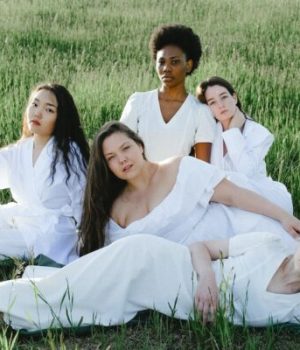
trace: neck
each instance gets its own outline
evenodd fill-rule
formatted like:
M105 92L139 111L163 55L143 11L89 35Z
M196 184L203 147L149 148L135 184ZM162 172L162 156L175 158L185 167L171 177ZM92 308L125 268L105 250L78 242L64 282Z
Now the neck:
M141 192L148 188L159 166L157 163L153 163L146 161L145 162L145 163L139 174L134 178L128 181L127 184L127 190L130 192Z
M38 149L41 149L46 145L50 138L49 136L43 136L35 134L33 136L34 143L34 147Z
M164 85L162 85L159 90L159 97L163 99L173 100L184 101L188 94L184 85L177 86L172 88Z

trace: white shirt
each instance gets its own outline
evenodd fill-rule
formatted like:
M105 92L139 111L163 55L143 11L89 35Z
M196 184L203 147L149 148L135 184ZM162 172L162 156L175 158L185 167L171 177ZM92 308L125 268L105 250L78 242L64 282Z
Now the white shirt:
M81 220L82 200L85 183L85 177L80 170L76 160L72 160L79 173L79 178L72 172L67 185L65 181L67 176L62 159L58 159L53 184L50 174L53 157L53 137L45 145L33 167L32 162L33 138L27 138L0 150L0 189L9 188L15 202L0 205L0 223L4 221L8 225L20 231L29 251L33 251L34 255L43 254L63 264L67 263L77 257L76 248L77 239L76 225Z
M215 122L209 108L205 105L201 103L193 96L189 94L180 108L167 124L161 114L158 96L158 89L146 92L137 92L131 95L124 108L120 121L124 123L134 131L138 133L145 143L146 156L149 161L160 161L173 156L182 156L189 155L194 145L198 143L212 143L215 136Z
M220 122L217 123L216 136L212 146L211 159L211 163L220 169L225 171L228 179L238 185L249 189L255 191L281 207L285 210L292 214L293 210L292 198L285 185L279 182L272 180L272 178L267 176L265 158L274 140L274 138L270 131L263 126L251 120L247 119L242 132L238 128L234 128L224 131ZM224 149L224 142L228 152L223 157Z

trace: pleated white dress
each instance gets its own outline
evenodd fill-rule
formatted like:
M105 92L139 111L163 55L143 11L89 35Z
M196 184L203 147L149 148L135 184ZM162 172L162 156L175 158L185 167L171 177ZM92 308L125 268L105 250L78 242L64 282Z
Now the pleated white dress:
M64 327L92 325L115 325L130 321L140 310L154 309L164 314L182 319L194 318L193 301L197 278L192 266L189 250L185 246L168 241L161 238L148 235L141 235L122 239L104 248L87 255L60 269L46 269L45 277L33 277L36 270L41 276L41 268L31 268L30 273L31 277L0 283L0 311L4 313L4 320L15 329L24 329L31 331L53 327ZM278 236L269 233L259 232L231 238L229 248L230 258L212 263L220 290L220 302L228 318L236 324L242 324L244 319L248 325L266 326L271 320L275 323L290 322L299 324L300 308L300 294L285 295L266 292L269 282L277 269L288 254ZM233 299L234 307L233 317L229 306L229 299Z

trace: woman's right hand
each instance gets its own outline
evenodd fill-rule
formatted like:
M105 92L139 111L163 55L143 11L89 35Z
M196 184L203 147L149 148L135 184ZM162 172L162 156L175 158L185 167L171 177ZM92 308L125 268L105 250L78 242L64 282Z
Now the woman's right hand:
M243 126L246 120L246 119L243 113L241 113L238 109L238 113L235 113L235 114L232 118L229 125L229 129L236 128L241 129Z
M290 235L296 239L300 239L300 220L294 216L292 215L287 214L283 216L283 217L280 221L283 227Z

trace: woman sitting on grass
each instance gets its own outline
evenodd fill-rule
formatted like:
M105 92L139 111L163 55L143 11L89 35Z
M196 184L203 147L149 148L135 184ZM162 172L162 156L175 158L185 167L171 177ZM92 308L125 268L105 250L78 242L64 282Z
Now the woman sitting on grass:
M266 165L264 159L268 152L274 140L273 135L263 126L254 121L244 113L239 99L236 92L233 87L229 82L222 78L215 76L201 82L196 91L196 95L200 101L207 104L210 108L217 121L217 134L212 146L211 163L215 165L220 169L226 171L227 178L238 185L256 191L289 212L293 213L293 208L291 196L284 185L280 182L274 181L266 174Z
M295 241L292 236L299 237L300 221L277 206L255 193L237 186L225 179L225 174L214 166L191 157L172 158L159 163L151 162L145 159L143 142L138 135L120 122L110 122L103 126L94 141L88 171L81 227L82 254L88 253L125 236L143 233L157 235L182 244L188 244L195 241L222 238L253 231L271 231L278 234L291 248L295 248Z
M48 83L39 85L32 91L24 114L23 123L22 138L17 142L0 150L0 189L9 188L15 201L11 203L0 205L0 253L2 258L8 257L29 257L44 254L60 263L65 264L77 258L76 247L77 237L76 228L81 218L82 200L86 175L86 167L89 156L89 148L81 126L78 112L72 96L66 88L60 85Z
M160 88L150 91L133 93L127 102L120 120L133 130L138 133L145 143L147 160L160 161L173 156L180 156L189 155L192 151L196 157L209 162L211 147L215 133L215 124L211 113L207 106L198 102L194 95L188 94L185 84L186 78L194 72L198 66L202 52L200 40L191 28L181 25L166 25L155 28L152 34L149 43L151 55L155 63L156 71L161 83Z
M255 326L266 326L272 323L300 323L300 248L291 256L278 236L264 231L234 236L229 240L198 242L190 246L190 250L184 246L152 235L136 235L119 240L108 246L85 256L60 269L36 267L27 272L27 277L0 283L0 311L4 313L4 321L15 329L34 331L47 328L60 327L77 327L89 325L100 325L109 326L121 324L134 318L139 310L153 309L172 317L183 319L198 318L195 311L199 311L203 322L213 321L216 315L218 304L220 312L218 318L223 314L233 323Z

